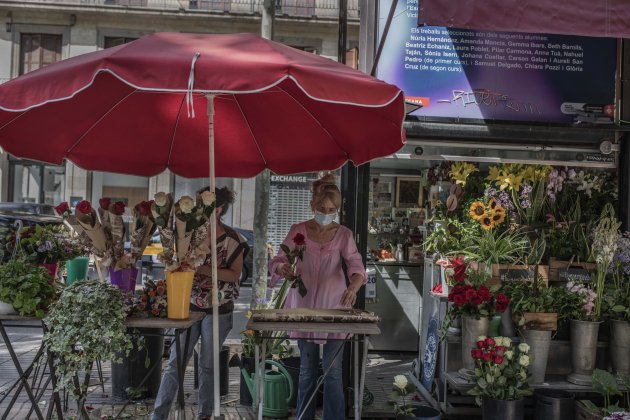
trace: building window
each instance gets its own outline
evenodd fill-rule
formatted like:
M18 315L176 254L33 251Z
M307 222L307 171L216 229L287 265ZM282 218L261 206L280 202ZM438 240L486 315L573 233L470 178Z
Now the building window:
M148 1L146 0L105 0L103 4L109 5L132 6L147 6Z
M192 9L206 10L215 11L228 12L231 10L231 6L232 0L189 0L189 8Z
M62 35L42 34L30 34L22 33L20 41L20 62L19 73L24 74L61 60L62 42Z
M315 0L276 0L276 14L282 15L310 17L315 15Z
M32 203L43 203L53 205L58 204L64 200L65 194L65 166L46 165L41 163L24 160L20 160L10 157L9 160L9 201L15 202Z
M135 40L139 38L125 37L104 37L104 41L103 45L105 49L125 44Z

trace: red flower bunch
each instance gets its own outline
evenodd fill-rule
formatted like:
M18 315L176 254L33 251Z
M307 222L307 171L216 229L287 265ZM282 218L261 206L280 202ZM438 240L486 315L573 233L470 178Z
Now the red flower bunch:
M145 216L152 216L151 209L152 203L153 205L153 200L149 200L151 201L143 201L139 203L135 206L135 209L140 215Z
M135 317L160 317L165 318L167 314L166 285L164 280L155 281L151 280L148 280L143 287L143 291L134 297L132 304L132 312Z
M99 203L100 207L101 208L108 211L111 203L111 199L107 197L103 197L99 199Z
M85 200L83 200L78 203L75 210L85 215L89 215L92 211L92 207L89 201Z
M112 213L119 216L124 214L125 210L125 203L121 201L117 201L113 206Z
M474 286L469 284L459 283L451 289L447 299L454 304L454 311L464 314L479 316L490 316L494 313L501 313L505 311L509 303L509 299L505 294L500 292L495 295L492 292L486 285L482 284L478 286Z
M70 216L70 208L68 202L63 202L61 203L55 207L55 210L59 216L66 217Z
M472 350L471 351L471 356L476 360L482 360L485 362L493 362L499 366L503 362L506 352L508 348L503 345L498 345L492 337L488 337L484 339L477 341L477 348Z

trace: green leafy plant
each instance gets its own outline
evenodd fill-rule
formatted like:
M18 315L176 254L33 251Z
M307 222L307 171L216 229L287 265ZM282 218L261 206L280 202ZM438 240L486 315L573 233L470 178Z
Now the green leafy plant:
M606 285L605 285L607 273L616 253L618 245L618 231L621 224L615 216L614 208L610 204L605 206L601 216L595 227L592 249L592 260L596 262L597 266L595 277L595 289L596 295L594 316L596 321L601 319L603 298Z
M65 388L71 391L76 397L79 412L87 419L87 414L84 404L92 365L96 360L121 362L121 354L129 354L135 341L139 347L143 346L140 336L134 340L126 329L124 322L127 316L127 309L120 288L94 279L74 283L65 289L44 320L48 330L43 337L47 350L58 356L54 359L57 389ZM81 383L78 376L81 372L85 372L85 380Z
M71 239L67 228L63 225L51 225L38 225L22 228L20 232L21 237L17 251L18 254L28 261L34 264L43 264L54 263L74 258L74 243ZM16 233L10 235L7 242L7 247L12 252L16 245Z
M478 338L477 347L471 351L471 356L475 361L475 386L468 393L474 396L477 404L481 405L482 399L487 398L501 400L517 400L532 394L528 382L528 367L530 363L529 346L523 342L516 347L509 337L498 337L492 338L482 336Z
M424 243L426 253L444 256L451 254L455 250L466 249L470 244L471 239L477 235L481 234L481 229L477 223L463 222L455 218L445 217L444 219L434 221L434 229L427 237Z
M598 412L607 415L617 412L622 412L623 408L616 404L612 404L611 396L623 396L625 393L626 403L630 408L630 392L628 388L630 384L630 379L627 375L619 374L618 377L621 382L625 385L626 389L624 393L621 391L617 381L617 378L607 371L599 369L594 369L592 376L593 389L604 397L604 407L597 407L595 404L588 400L581 400L580 402L585 406L592 411Z
M407 397L411 394L415 392L416 388L414 384L410 383L405 375L395 375L392 390L388 404L393 407L394 411L397 416L412 416L413 414L414 406L407 403Z
M470 259L479 262L483 262L489 266L493 264L515 264L522 260L523 256L529 248L529 243L526 237L520 231L513 229L506 229L501 232L489 231L485 232L481 235L472 237L470 246L465 249L461 252Z
M51 279L49 272L45 268L39 267L22 260L16 260L0 265L0 300L10 303L22 316L35 316L39 318L43 317L50 304L54 301L57 295L57 290Z

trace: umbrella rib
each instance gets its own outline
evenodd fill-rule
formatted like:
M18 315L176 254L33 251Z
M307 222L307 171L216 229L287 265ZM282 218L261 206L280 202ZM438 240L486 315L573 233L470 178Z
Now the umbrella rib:
M265 167L267 166L267 162L263 154L260 146L247 119L243 110L236 96L237 95L232 95L236 103L238 108L241 113L249 131L254 142L257 148L261 158L263 160Z
M0 127L0 131L14 122L28 112L28 110L20 113L12 119L5 124Z
M344 154L347 159L351 159L346 151L337 141L334 137L321 123L309 110L292 95L283 88L279 86L277 87L288 96L299 106L313 119L330 138L338 147Z
M111 107L96 121L92 125L89 129L85 131L73 145L66 151L66 155L72 152L72 151L94 128L118 106L130 96L138 90L134 90L127 94Z
M172 153L176 136L177 129L179 124L180 117L183 105L186 98L186 94L185 93L180 104L180 107L178 111L172 136L171 141L169 152L167 160L166 167L169 167L171 160Z

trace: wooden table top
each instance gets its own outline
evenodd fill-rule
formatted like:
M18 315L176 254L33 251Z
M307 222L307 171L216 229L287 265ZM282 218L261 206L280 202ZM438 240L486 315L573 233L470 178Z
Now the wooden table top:
M177 329L187 329L205 317L206 313L200 312L190 311L188 320L173 320L165 318L148 318L130 317L125 320L125 326L129 328L141 328L164 329L176 328Z
M256 331L284 331L307 332L332 333L345 333L369 335L376 335L380 334L380 329L376 324L363 322L358 323L340 322L257 322L250 319L247 324L247 328Z

